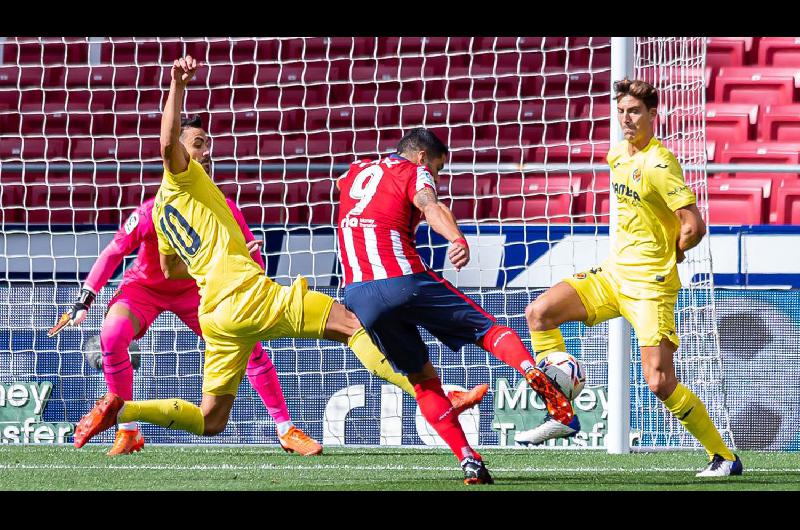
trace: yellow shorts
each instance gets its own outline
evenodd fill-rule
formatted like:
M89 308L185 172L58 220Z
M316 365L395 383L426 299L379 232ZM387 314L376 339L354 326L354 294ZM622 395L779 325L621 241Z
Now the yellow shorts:
M322 293L308 290L307 281L301 276L289 287L279 285L265 276L260 276L253 282L225 298L214 310L199 317L203 337L206 343L203 386L203 393L215 395L236 395L254 346L259 341L281 338L322 338L334 299Z
M675 328L675 308L678 292L670 293L666 292L662 295L651 299L635 299L622 294L617 283L608 272L599 267L575 275L564 280L577 291L589 316L584 323L589 327L613 318L621 316L630 322L635 331L640 346L658 346L664 337L677 346L681 344Z

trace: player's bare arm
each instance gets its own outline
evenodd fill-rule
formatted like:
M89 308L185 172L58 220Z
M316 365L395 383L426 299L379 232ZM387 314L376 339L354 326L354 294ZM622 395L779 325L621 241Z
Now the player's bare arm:
M463 234L458 227L455 216L447 206L439 201L434 190L427 187L416 193L414 197L414 204L424 215L427 222L436 232L444 237L452 244L447 255L457 271L467 265L470 259L470 251Z
M185 90L186 86L194 76L199 65L196 59L188 55L186 57L174 61L171 72L171 78L170 89L162 117L160 138L162 159L167 170L174 174L184 172L188 167L190 158L188 152L180 140L180 119Z
M166 279L172 280L191 279L192 277L188 272L188 268L185 262L183 262L177 254L165 255L160 253L159 257L161 269Z
M685 251L697 246L706 233L706 226L701 214L694 203L683 208L680 208L675 212L679 219L681 225L677 245L677 260L679 263L685 260Z

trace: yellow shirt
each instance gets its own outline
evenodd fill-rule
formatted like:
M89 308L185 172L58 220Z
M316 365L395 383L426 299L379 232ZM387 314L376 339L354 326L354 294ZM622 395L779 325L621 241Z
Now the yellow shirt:
M617 281L623 294L636 298L649 298L665 292L675 292L681 286L676 264L676 244L681 224L673 211L696 202L695 195L685 183L681 167L674 155L654 137L644 149L631 156L628 152L628 142L624 140L610 149L607 158L612 174L612 191L618 206L618 222L615 241L609 256L602 265Z
M240 287L245 287L253 278L263 275L263 271L249 255L243 234L221 192L198 162L192 158L186 171L175 175L165 169L163 179L155 200L152 215L158 239L159 252L166 255L177 253L187 264L189 273L197 282L201 298L199 313L203 314L213 310L222 300Z

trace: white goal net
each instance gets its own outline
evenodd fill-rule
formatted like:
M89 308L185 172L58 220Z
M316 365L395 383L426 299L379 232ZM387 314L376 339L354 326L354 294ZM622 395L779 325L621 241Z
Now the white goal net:
M256 237L264 238L268 274L282 284L303 273L313 286L338 297L339 272L335 236L335 179L354 158L373 158L390 152L405 130L418 126L431 127L452 149L439 185L440 193L456 212L473 250L473 262L458 274L445 264L446 243L422 224L417 238L426 261L529 342L523 308L547 286L598 263L607 253L609 187L605 156L609 147L610 39L563 37L110 38L13 38L0 43L0 194L3 229L0 239L0 382L51 381L54 387L43 421L76 421L106 389L103 377L86 363L81 349L101 328L103 313L120 275L102 291L83 326L48 340L45 332L70 305L94 260L132 210L156 192L161 176L158 143L160 113L169 85L169 68L174 59L188 52L206 64L188 89L184 111L200 115L211 138L214 180L241 208ZM295 423L326 444L413 445L438 443L409 396L369 374L347 348L325 341L279 340L268 343ZM455 354L429 339L431 355L445 384L464 388L488 381L493 390L479 408L461 416L470 441L483 445L511 445L514 430L532 427L545 414L514 371L474 346ZM652 72L662 93L665 139L683 147L676 152L683 163L703 166L702 109L702 93L693 72L703 61L661 39L639 42L641 72ZM164 313L138 343L142 361L134 382L135 399L178 397L198 402L201 388L202 344L174 315ZM723 397L718 390L718 370L706 247L691 256L692 284L679 317L683 343L678 373L702 397L720 428ZM592 329L574 323L563 327L568 349L585 362L590 383L578 413L586 415L583 434L569 443L600 447L605 433L606 325ZM277 443L273 422L246 381L241 387L228 429L206 443ZM632 425L656 445L692 444L646 391L637 371L636 406L649 411ZM150 442L197 442L198 437L148 426L144 432ZM686 175L701 197L706 176L700 169Z

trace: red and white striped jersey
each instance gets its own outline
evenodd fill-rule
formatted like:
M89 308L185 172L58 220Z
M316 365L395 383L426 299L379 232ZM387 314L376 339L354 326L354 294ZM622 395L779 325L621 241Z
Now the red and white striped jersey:
M340 198L338 222L339 257L343 267L345 284L382 279L422 272L427 269L416 250L415 231L421 219L421 213L412 202L416 193L426 187L436 190L433 177L425 166L418 165L394 153L383 159L374 161L366 160L354 162L348 172L340 180Z

